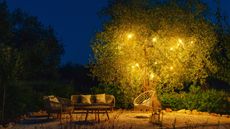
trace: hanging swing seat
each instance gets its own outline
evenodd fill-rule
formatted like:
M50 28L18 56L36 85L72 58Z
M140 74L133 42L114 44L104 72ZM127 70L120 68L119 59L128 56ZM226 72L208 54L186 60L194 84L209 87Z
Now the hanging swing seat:
M153 110L153 99L152 99L155 94L155 91L151 90L147 90L149 91L146 91L142 93L137 97L135 98L133 103L134 105L134 110L137 111L149 111Z

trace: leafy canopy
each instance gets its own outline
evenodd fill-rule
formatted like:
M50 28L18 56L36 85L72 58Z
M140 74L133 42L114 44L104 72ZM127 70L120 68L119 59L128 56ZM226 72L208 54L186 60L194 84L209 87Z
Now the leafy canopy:
M205 12L205 5L197 1L182 2L178 0L171 1L157 2L135 0L133 1L129 0L115 1L117 0L111 2L110 6L104 10L104 14L110 17L108 19L103 25L103 30L97 33L94 41L92 45L94 56L92 60L92 74L96 77L103 83L110 84L114 84L123 88L125 92L129 92L136 93L146 89L154 88L157 86L165 86L171 88L182 88L185 82L193 83L198 82L203 83L210 73L215 73L217 70L215 63L210 56L212 53L216 42L216 38L213 24L206 19Z

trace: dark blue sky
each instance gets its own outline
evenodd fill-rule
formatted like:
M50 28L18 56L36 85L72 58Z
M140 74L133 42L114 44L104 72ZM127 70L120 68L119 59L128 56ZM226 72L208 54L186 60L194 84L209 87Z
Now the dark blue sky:
M62 63L70 62L82 64L87 64L89 55L91 51L90 46L90 42L96 31L101 28L100 20L97 14L99 10L107 5L107 0L8 0L8 5L10 10L13 10L17 8L20 8L31 15L37 16L40 21L44 24L53 26L53 27L57 33L58 37L64 45L65 53L62 58ZM226 15L230 16L230 10L229 6L230 4L230 0L221 0L221 4L222 8ZM214 0L204 0L210 3Z
M50 25L54 28L57 33L58 37L64 45L65 52L62 58L62 63L71 62L77 63L84 64L88 63L88 58L91 50L90 47L90 42L95 33L100 27L100 20L97 14L99 10L107 5L107 0L7 0L8 5L10 10L13 10L17 8L20 8L30 15L37 16L40 21L45 25Z

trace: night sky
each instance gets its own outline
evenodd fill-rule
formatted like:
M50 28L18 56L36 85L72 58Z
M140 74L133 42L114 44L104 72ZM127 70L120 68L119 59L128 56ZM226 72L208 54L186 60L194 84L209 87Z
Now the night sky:
M90 43L96 31L101 28L100 20L97 14L99 10L107 5L107 0L7 0L9 8L11 11L17 8L20 8L30 15L37 16L40 21L45 25L51 25L56 32L58 37L64 46L65 52L62 58L62 64L70 62L81 64L87 64L89 55L91 54ZM230 8L228 7L230 4L230 0L221 0L222 9L225 15L230 16ZM212 0L204 0L209 2L213 8Z

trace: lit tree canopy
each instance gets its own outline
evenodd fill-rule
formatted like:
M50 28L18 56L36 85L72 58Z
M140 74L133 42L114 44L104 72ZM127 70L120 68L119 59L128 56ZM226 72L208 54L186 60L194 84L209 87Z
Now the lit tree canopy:
M204 4L200 4L198 0L191 2L192 1L183 4L176 0L172 2L157 3L151 3L147 1L137 0L132 1L126 0L118 1L114 0L105 12L109 16L109 20L104 25L102 31L97 33L94 41L92 47L94 54L94 58L92 62L92 72L98 79L104 83L117 85L127 90L135 89L135 90L143 88L146 89L161 85L169 87L174 87L181 88L185 82L197 82L202 83L208 77L210 73L215 73L217 69L215 62L211 60L211 54L216 43L216 38L213 24L209 22L203 13L205 12Z

